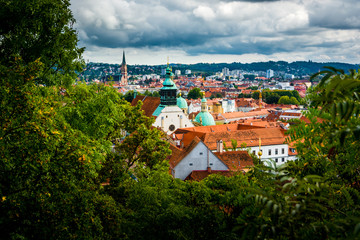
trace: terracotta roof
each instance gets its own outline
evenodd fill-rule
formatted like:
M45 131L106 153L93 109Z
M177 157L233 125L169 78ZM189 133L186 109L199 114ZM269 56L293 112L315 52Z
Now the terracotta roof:
M271 145L284 144L285 140L284 130L277 128L257 128L259 129L244 130L234 131L220 132L216 132L206 133L201 139L209 149L214 150L217 148L216 144L218 140L222 140L228 148L231 148L231 139L237 140L238 144L246 143L247 147L259 146L259 138L261 138L261 146Z
M308 124L312 122L307 118L305 116L301 116L300 119L301 120ZM317 117L317 121L318 123L322 123L324 120L320 118Z
M157 108L160 104L160 99L159 97L141 96L136 96L131 103L132 106L134 106L139 102L137 101L142 101L143 103L142 108L141 108L144 112L144 114L148 117L152 117L152 115Z
M191 132L203 133L218 132L235 131L242 130L247 130L252 129L259 128L259 126L250 125L250 121L244 120L239 120L243 122L239 123L235 123L218 125L206 126L199 126L195 127L181 128L177 129L174 133L179 134ZM245 124L247 125L242 124L240 124L245 122L249 124ZM265 122L267 121L262 121Z
M184 179L187 180L191 180L200 181L212 174L219 174L225 176L231 176L236 174L227 170L209 170L211 171L205 170L194 170Z
M267 128L268 127L279 127L281 122L271 121L263 119L245 119L241 120L237 120L236 123L242 124L241 125L243 129L249 128L248 129L259 127Z
M242 112L236 112L226 113L220 114L226 119L242 118L257 117L265 115L268 115L269 113L267 109L262 109L258 111Z
M250 156L247 151L228 151L226 152L215 152L214 154L226 164L230 170L231 171L240 171L244 170L249 167L254 166L252 158Z

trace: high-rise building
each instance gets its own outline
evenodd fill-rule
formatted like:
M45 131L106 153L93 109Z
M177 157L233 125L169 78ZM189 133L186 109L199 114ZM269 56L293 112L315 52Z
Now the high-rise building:
M274 71L270 69L269 68L266 72L266 78L270 78L274 76Z
M229 76L229 68L226 68L226 67L222 69L222 75L225 76Z
M181 70L175 70L175 74L176 76L180 76L181 74Z
M123 58L121 68L120 67L121 73L121 77L120 84L124 86L126 86L128 84L127 67L125 57L125 53L123 50Z

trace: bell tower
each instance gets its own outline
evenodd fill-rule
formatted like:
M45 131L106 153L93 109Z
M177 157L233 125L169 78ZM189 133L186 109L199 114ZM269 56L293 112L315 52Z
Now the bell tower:
M177 88L175 84L172 80L172 73L170 68L169 65L166 69L166 75L164 83L163 81L163 86L160 90L160 97L161 105L177 105Z

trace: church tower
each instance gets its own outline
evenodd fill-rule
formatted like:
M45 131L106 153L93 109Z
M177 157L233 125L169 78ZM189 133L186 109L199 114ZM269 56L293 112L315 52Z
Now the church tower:
M163 86L160 90L160 93L161 105L177 105L177 101L176 96L177 92L177 88L175 84L172 80L172 73L170 68L169 65L166 69L166 75L164 83L163 81Z
M122 64L120 70L121 68L121 78L120 83L122 86L126 86L128 84L127 79L128 79L127 72L127 67L125 57L125 53L123 50L123 57Z

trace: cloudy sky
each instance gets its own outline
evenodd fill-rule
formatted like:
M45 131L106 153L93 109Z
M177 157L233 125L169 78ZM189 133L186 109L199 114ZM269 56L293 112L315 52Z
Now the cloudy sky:
M216 0L71 0L71 8L76 19L76 28L78 32L81 46L86 46L84 59L94 62L121 63L123 50L125 50L128 64L165 64L168 56L171 63L181 63L186 64L202 62L251 62L271 60L275 61L282 60L286 61L309 60L320 62L337 61L351 63L360 63L360 0L239 0L235 1L227 0L220 1Z

